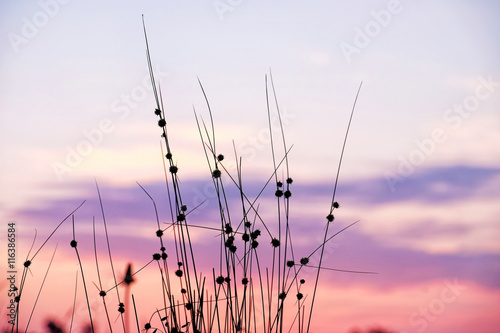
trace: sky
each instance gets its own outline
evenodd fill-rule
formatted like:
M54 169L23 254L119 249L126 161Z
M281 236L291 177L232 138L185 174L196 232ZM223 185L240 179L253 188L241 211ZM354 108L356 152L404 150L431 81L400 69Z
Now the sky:
M184 199L193 224L216 226L219 210L194 113L208 125L211 120L198 79L210 102L219 152L225 154L223 177L236 218L240 201L231 177L237 174L234 150L241 157L243 184L248 198L255 198L273 173L270 133L272 131L278 161L285 155L274 99L269 122L266 104L266 81L272 76L288 150L289 171L293 181L290 213L295 252L307 255L321 242L332 197L343 140L357 91L361 85L344 153L335 198L340 203L329 236L358 221L327 243L324 267L374 272L378 275L322 271L312 331L359 332L380 326L391 332L495 332L500 323L500 226L500 47L498 43L500 5L495 1L245 1L241 0L179 1L98 1L45 0L25 2L9 1L0 2L0 215L3 222L2 243L8 238L8 223L15 223L18 278L36 232L35 250L39 248L55 227L85 199L85 204L74 214L84 266L94 283L92 219L96 219L103 260L105 255L101 212L95 183L99 184L109 226L114 260L123 272L128 261L138 268L148 262L156 249L154 207L137 182L156 200L161 221L170 220L156 107L148 71L142 19L144 15L154 73L161 90L170 143L179 172ZM67 318L72 306L77 263L69 242L73 236L72 223L68 219L41 250L30 272L20 321L25 324L55 247L55 256L29 329L39 333L47 317ZM194 249L211 275L210 262L219 245L211 233L193 228ZM272 187L267 187L259 201L259 211L269 221L276 221L276 206ZM145 269L134 287L137 295L155 295L148 287L157 271ZM2 304L8 304L8 285L3 277L0 286ZM8 275L6 246L2 246L2 277ZM154 311L144 299L136 299L145 308L141 323ZM276 176L286 180L286 169L282 166ZM6 327L6 308L2 306L2 327ZM80 288L79 303L85 300Z

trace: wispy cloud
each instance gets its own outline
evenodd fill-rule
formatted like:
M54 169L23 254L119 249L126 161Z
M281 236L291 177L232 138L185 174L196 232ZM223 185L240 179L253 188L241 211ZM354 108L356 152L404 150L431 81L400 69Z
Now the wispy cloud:
M481 221L477 224L444 224L439 222L440 216L436 216L433 220L420 220L419 224L411 223L398 228L397 238L403 241L394 243L391 234L385 234L375 223L374 227L365 227L377 221L364 221L335 237L328 243L325 267L350 270L375 271L380 274L370 276L345 273L330 273L334 281L343 284L359 284L381 288L395 288L425 281L455 277L471 281L489 288L499 288L500 254L487 251L438 253L416 248L412 243L449 239L455 242L470 237L488 221ZM500 189L488 185L500 175L500 169L458 166L426 170L409 179L409 188L396 193L386 190L383 179L360 180L342 183L339 188L339 197L353 205L374 210L379 206L388 207L389 213L391 205L401 206L406 202L412 205L417 201L422 205L449 205L451 210L455 204L485 196L499 196ZM113 186L102 184L101 191L106 218L112 232L112 243L120 257L130 257L140 261L151 256L157 245L154 235L157 227L153 204L136 183L125 186ZM55 199L44 203L41 208L32 209L27 207L15 213L28 230L30 224L37 225L40 238L52 229L63 215L83 199L87 199L86 205L76 214L79 237L86 242L92 242L91 223L94 215L98 225L103 224L94 184L80 184L80 190L87 195ZM317 216L311 221L308 213L300 209L295 214L291 228L295 235L295 255L309 255L320 241L321 223ZM210 206L214 200L204 182L196 181L182 182L186 203L191 195L199 195L198 202L206 201L201 214L188 215L188 221L194 225L209 224L216 228L219 223L215 212L211 213ZM161 226L166 229L170 220L167 191L164 183L155 182L143 185L158 204ZM295 196L306 198L313 202L319 197L328 197L331 193L331 184L326 185L293 183L292 212ZM205 262L210 262L210 256L202 249L219 233L215 231L201 232L194 228L195 249ZM272 204L273 191L270 187L260 200L262 204ZM230 204L238 204L237 192L228 189ZM258 193L260 189L254 182L247 187L248 193ZM70 235L70 225L60 230L62 240ZM344 217L331 230L339 230L347 224ZM137 251L128 247L130 243L145 251ZM297 202L296 207L307 207L307 203L303 205ZM274 222L270 218L269 223L271 230ZM187 205L191 210L195 206ZM313 224L317 230L311 230Z

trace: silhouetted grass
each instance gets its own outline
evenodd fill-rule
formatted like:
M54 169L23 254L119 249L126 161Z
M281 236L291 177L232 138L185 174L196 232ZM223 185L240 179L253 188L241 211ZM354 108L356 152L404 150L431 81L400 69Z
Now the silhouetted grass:
M167 123L159 89L155 81L146 32L144 27L148 63L156 106L154 110L162 139L166 188L171 221L165 227L160 221L156 202L143 185L138 184L151 201L156 216L155 235L159 249L134 272L130 263L123 279L119 280L115 271L110 240L113 235L108 233L105 210L105 202L96 183L106 243L108 264L113 276L113 286L103 286L100 272L104 263L98 257L95 223L93 218L93 243L97 284L93 282L102 300L102 310L107 320L106 329L113 333L115 321L120 320L120 332L204 332L310 332L321 272L328 270L355 273L371 273L322 267L325 245L355 222L330 236L329 227L334 221L334 211L340 207L336 200L336 192L347 139L360 87L356 96L345 135L334 182L332 199L327 210L323 240L310 254L300 256L294 251L292 227L290 223L290 208L292 204L293 182L290 172L288 156L293 147L287 145L272 75L264 77L273 172L266 176L263 187L254 198L250 198L244 188L242 165L243 160L234 147L235 175L228 171L225 156L218 151L214 116L205 90L199 79L201 91L205 99L210 121L208 124L193 110L208 168L208 174L215 190L220 227L190 224L189 215L199 207L188 207L182 192L179 177L180 164L174 161L174 153L168 137ZM27 255L18 293L15 325L11 326L11 332L19 332L19 317L25 313L20 306L31 307L23 302L22 296L29 281L28 272L36 256L58 229L71 216L73 220L73 238L69 244L74 248L86 297L89 324L86 330L96 332L85 279L85 271L78 251L75 227L75 214L83 203L61 221L32 256ZM157 271L159 279L158 296L156 308L147 322L140 322L136 302L142 295L131 295L131 286L145 268ZM191 230L200 228L219 236L211 251L218 254L218 263L208 271L201 271L193 245ZM266 221L259 212L259 198L269 191L275 195L276 220ZM307 282L300 276L305 269L316 270L312 294L303 294L303 285ZM108 294L114 290L118 303L118 315L115 319L106 301ZM229 187L238 189L240 207L231 206L227 193ZM274 137L271 125L271 115L274 111L278 115L281 132L278 138ZM51 332L64 332L60 325L50 320L46 328ZM68 331L72 331L78 284L77 276L72 316ZM309 265L310 257L319 252L318 266ZM125 296L121 295L118 285L126 285ZM167 231L173 236L173 241L166 242L165 235ZM276 145L282 145L283 155L277 153ZM235 218L237 210L243 218ZM32 306L31 319L37 302ZM43 283L38 292L42 292Z

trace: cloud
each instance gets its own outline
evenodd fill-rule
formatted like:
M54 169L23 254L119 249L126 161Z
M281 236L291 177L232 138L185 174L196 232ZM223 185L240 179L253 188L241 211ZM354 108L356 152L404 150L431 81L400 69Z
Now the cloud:
M325 275L330 276L329 280L346 285L368 285L376 288L393 289L430 281L457 278L464 281L469 281L487 288L500 289L500 254L489 254L485 253L473 254L462 253L444 254L434 254L402 247L395 247L376 240L373 236L359 231L353 228L338 236L333 242L338 244L332 249L331 257L323 264L329 267L346 269L376 271L378 275L371 275L344 273L334 273L326 272Z
M347 226L356 211L363 217L363 221L339 234L326 245L323 265L328 268L379 272L377 275L356 274L325 271L325 275L337 283L370 285L379 288L390 288L429 280L457 277L491 288L500 288L500 255L496 247L484 247L489 242L494 242L495 228L492 218L478 221L456 220L457 215L466 214L469 205L473 207L475 201L498 196L500 189L490 184L500 175L500 169L455 166L424 170L408 180L408 186L394 193L384 187L383 179L372 179L346 182L339 185L338 197L343 199L348 207L341 206L337 213L339 217L330 227L329 236ZM154 233L158 230L154 204L138 185L133 183L119 186L102 183L100 188L104 210L113 251L118 256L140 261L150 260L152 254L159 251L159 242ZM48 200L40 204L18 210L14 214L23 231L23 245L31 242L32 228L38 230L39 244L69 212L85 199L87 203L75 213L76 238L82 246L83 253L92 254L92 220L95 216L99 247L105 243L100 204L94 184L89 183L72 190L71 196ZM318 213L318 206L328 210L332 184L301 184L295 181L292 185L290 228L297 262L301 257L310 255L322 241L327 214ZM182 200L188 207L188 222L193 225L206 225L220 228L220 214L211 181L192 180L181 183ZM171 220L168 192L163 182L141 184L155 200L161 228L165 230L165 239L172 242L172 229L167 229ZM218 251L218 231L190 228L195 252L206 262L214 262L213 251ZM270 184L258 202L260 215L266 222L273 236L277 236L277 224L275 186ZM233 184L227 184L225 190L234 226L239 225L242 216L240 195ZM54 241L66 243L72 239L72 227L70 218L54 236ZM261 251L271 250L270 237L258 219L253 223L263 231ZM250 202L260 192L262 185L255 181L245 185ZM311 257L311 266L318 263L318 253ZM313 269L303 269L303 274L308 275ZM253 211L248 215L255 218ZM202 205L193 210L198 203Z
M406 178L402 184L394 191L390 191L385 179L379 178L375 178L358 181L352 181L346 184L341 184L339 190L343 195L354 198L357 202L374 204L378 203L397 202L415 200L426 203L444 203L456 200L461 200L478 195L485 195L489 196L493 195L500 196L500 188L492 188L488 186L491 181L497 180L500 176L500 168L491 168L457 165L459 166L448 166L428 168L416 173L410 177Z

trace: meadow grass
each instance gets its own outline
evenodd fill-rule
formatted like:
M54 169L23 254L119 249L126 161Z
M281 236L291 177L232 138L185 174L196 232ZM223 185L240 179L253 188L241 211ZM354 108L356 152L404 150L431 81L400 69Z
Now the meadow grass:
M160 90L155 80L146 32L144 28L148 63L155 100L154 114L158 117L157 123L163 143L162 150L170 222L166 225L160 220L156 201L143 185L138 185L151 202L156 218L156 230L152 242L157 242L157 251L135 271L128 265L124 278L118 278L114 263L105 211L100 189L96 180L96 189L100 204L106 250L104 254L97 251L96 220L92 221L95 267L84 267L78 249L78 240L75 230L75 217L83 202L61 220L38 248L34 250L35 239L27 255L16 298L16 319L7 332L30 331L30 321L37 307L37 301L32 304L24 304L22 295L31 282L28 274L38 255L64 222L72 221L73 238L69 241L80 269L75 279L72 315L64 330L56 322L48 322L47 329L51 332L73 331L78 288L83 288L88 312L86 331L97 332L93 309L89 301L90 283L98 288L102 302L100 314L104 314L107 323L100 323L105 331L144 332L191 332L195 333L218 332L311 332L311 321L323 319L313 317L321 272L333 269L323 267L325 245L341 232L350 227L353 223L331 234L328 229L335 219L334 213L340 206L336 200L336 194L345 146L361 84L357 92L351 112L334 181L331 201L326 210L324 236L311 253L300 257L294 250L292 226L290 222L290 208L292 203L293 179L290 173L288 156L292 149L287 143L271 73L265 76L265 90L273 172L265 177L263 186L257 195L250 197L244 189L242 158L234 147L235 173L230 172L226 166L228 158L218 151L215 122L208 98L200 79L199 84L206 103L210 121L206 123L197 111L193 110L211 181L216 194L219 227L192 224L189 215L199 207L188 207L179 181L179 165L174 162L174 148L170 143L167 124ZM158 304L147 322L140 322L136 302L142 296L133 294L132 286L145 269L155 270L158 277ZM207 271L199 261L193 248L192 230L201 228L218 237L209 250L218 256L218 263ZM260 197L269 192L274 194L276 218L269 221L260 213ZM305 280L302 276L305 269L314 271L312 282L308 281L311 293L304 293ZM104 265L111 270L112 285L105 285L100 275ZM271 115L277 114L280 126L280 135L275 136L271 127ZM240 204L236 207L228 197L229 188L237 190ZM97 271L97 281L87 281L88 269ZM118 302L118 307L109 305L108 298L111 293ZM53 255L38 292L39 296L52 263ZM20 316L28 316L26 327L20 327ZM310 265L311 256L319 256L319 264ZM279 144L284 154L275 153ZM337 270L350 273L372 273L366 272Z

